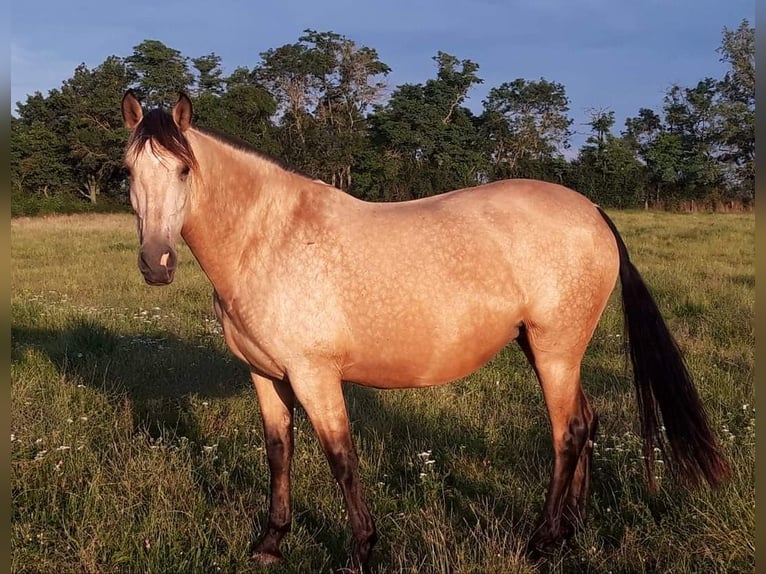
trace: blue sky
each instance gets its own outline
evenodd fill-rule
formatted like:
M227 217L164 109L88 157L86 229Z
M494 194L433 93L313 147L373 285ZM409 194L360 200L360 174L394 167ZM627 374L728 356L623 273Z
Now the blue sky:
M575 130L584 132L589 109L615 110L618 128L641 107L660 108L664 91L673 83L690 86L706 76L721 77L726 70L717 53L723 27L736 28L744 17L755 23L755 3L750 0L509 0L388 0L381 2L342 0L281 0L270 2L251 0L143 0L109 3L102 0L22 0L11 5L11 105L37 90L45 93L70 77L79 62L94 68L110 55L128 56L143 39L156 39L192 58L214 52L221 56L226 71L256 64L262 51L296 41L304 29L331 30L377 50L381 59L393 69L388 79L389 91L404 82L423 82L436 74L432 58L439 50L478 62L484 83L469 93L468 107L478 111L489 88L519 77L555 81L565 85Z

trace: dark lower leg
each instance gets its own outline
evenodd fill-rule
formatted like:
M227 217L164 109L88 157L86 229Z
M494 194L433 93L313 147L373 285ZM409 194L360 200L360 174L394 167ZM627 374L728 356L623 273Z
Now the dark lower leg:
M569 422L567 429L559 439L555 441L555 455L553 475L549 487L539 523L530 543L533 548L540 549L557 543L569 533L562 531L562 512L565 500L568 495L573 475L579 459L579 455L586 440L587 432L587 427L581 417L573 417Z
M564 519L570 523L573 529L577 529L585 522L587 511L586 506L590 488L593 446L598 428L598 417L592 410L586 400L583 405L583 412L588 428L587 440L582 448L573 477L564 511Z
M263 421L266 451L270 472L270 486L269 511L266 525L261 536L253 548L253 559L265 564L282 561L282 556L279 545L291 526L290 481L290 469L293 450L293 421L294 397L288 383L279 381L275 382L254 376L254 381L260 404Z
M290 484L290 463L293 447L291 436L290 440L285 442L279 438L273 438L267 441L267 453L271 475L269 511L266 527L260 538L254 547L253 551L262 562L270 562L271 556L278 561L283 558L279 546L284 536L291 530Z
M539 556L570 537L574 531L572 522L564 517L567 502L569 498L574 474L579 462L581 453L588 439L588 426L581 416L575 416L570 419L565 431L554 442L555 455L553 475L549 487L539 522L529 542L527 549L529 554L534 557Z
M373 519L362 497L358 469L358 459L352 444L348 443L344 449L328 451L327 456L333 475L338 483L345 501L349 515L349 519L353 534L352 567L363 572L367 569L371 556L373 547L378 537Z

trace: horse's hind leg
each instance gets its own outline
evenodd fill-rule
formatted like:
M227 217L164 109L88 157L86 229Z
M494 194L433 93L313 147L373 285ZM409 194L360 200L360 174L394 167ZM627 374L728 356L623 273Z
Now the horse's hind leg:
M534 557L541 555L571 536L576 528L584 519L584 513L590 478L590 462L592 443L597 428L597 419L581 389L580 380L580 365L583 352L565 353L558 351L543 351L523 330L518 340L534 369L541 385L551 422L554 452L554 469L539 522L528 545L528 553Z
M591 471L593 447L598 427L598 417L591 407L586 397L581 391L582 396L581 401L583 412L583 416L588 428L587 441L581 451L568 494L563 518L568 521L574 530L585 522L587 511L587 499L590 491Z
M264 437L271 477L270 486L270 501L267 525L260 539L254 546L252 559L264 564L270 564L283 560L279 547L282 539L291 528L290 479L290 468L293 451L293 430L294 394L288 383L283 381L273 381L253 374L252 378L258 398L264 429Z

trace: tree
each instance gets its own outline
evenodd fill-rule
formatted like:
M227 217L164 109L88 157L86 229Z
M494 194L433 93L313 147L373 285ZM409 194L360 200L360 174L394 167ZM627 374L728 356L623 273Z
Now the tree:
M376 50L366 47L359 47L351 40L335 33L306 30L300 41L308 44L316 54L315 59L320 89L313 115L313 128L309 144L315 152L315 157L319 159L313 170L318 176L341 189L350 190L352 183L352 167L357 157L365 145L367 133L366 115L369 108L379 100L385 88L384 78L391 69L380 61Z
M637 117L627 119L624 137L636 155L646 165L648 182L651 188L644 196L645 206L667 200L696 199L702 200L719 194L723 184L723 172L720 160L720 144L721 124L717 101L718 96L717 81L712 78L705 78L690 88L674 85L667 90L661 116L643 107Z
M644 182L644 166L636 159L633 145L630 139L625 137L616 137L611 131L615 122L614 111L592 111L590 121L591 133L574 163L574 187L598 203L607 206L623 208L633 206L640 200Z
M638 116L626 119L624 135L632 142L637 153L643 158L648 148L664 128L662 118L652 110L647 108L640 108Z
M69 116L65 99L58 89L49 90L47 97L38 91L28 97L26 101L17 104L18 118L12 118L11 127L11 174L16 192L45 198L62 193L71 187L75 179L71 164L67 139L69 131Z
M311 177L320 178L359 197L378 200L411 199L507 177L526 177L555 181L575 187L605 205L670 204L682 199L740 199L745 202L754 198L755 64L754 28L745 20L735 29L724 28L718 54L728 68L723 78L704 78L694 86L670 86L660 110L640 109L636 117L627 119L622 135L614 135L614 113L594 110L590 119L591 135L572 162L563 157L570 138L569 102L563 85L550 81L517 79L490 89L478 118L465 104L472 88L481 82L478 63L439 51L433 58L436 74L423 82L399 85L384 102L385 82L390 69L373 49L334 32L306 29L296 42L261 52L261 61L251 68L241 66L226 77L221 58L214 53L190 58L156 40L143 40L128 57L111 56L95 68L80 64L60 88L31 95L16 105L16 117L11 118L11 181L15 200L23 195L48 210L70 195L92 202L124 197L125 179L121 165L127 133L122 126L119 101L128 86L138 91L147 107L173 105L180 90L192 92L196 124L238 137Z
M310 120L310 111L316 104L319 82L316 55L309 46L299 43L289 44L261 53L261 62L254 70L255 78L266 87L276 99L281 123L287 136L286 151L294 159L294 163L301 163L300 159L305 145L305 124Z
M674 191L684 179L683 162L684 151L683 140L679 135L662 130L645 150L644 156L649 173L650 181L653 185L654 196L646 194L644 198L644 206L648 208L650 197L657 206L667 196L672 198L676 195ZM669 189L669 194L664 192Z
M28 124L22 120L11 117L10 161L13 192L41 196L46 198L59 193L71 185L74 175L68 162L68 149L64 140L45 122L35 118Z
M167 46L158 40L145 40L133 48L133 54L125 59L136 79L135 89L146 107L171 106L176 102L179 91L187 92L195 80L189 69L188 58L182 56L180 52Z
M633 151L636 157L642 161L646 167L647 186L642 195L643 206L648 209L651 203L657 205L665 198L665 191L671 198L675 195L674 191L683 178L682 166L683 148L682 137L677 133L671 133L664 124L662 118L652 110L647 108L640 108L638 116L626 119L623 137Z
M745 19L735 31L724 28L722 43L718 50L722 61L731 66L722 80L705 78L692 87L672 86L666 92L661 116L649 109L640 109L638 117L627 119L625 135L637 155L647 166L651 191L645 198L658 202L664 199L722 199L726 196L748 200L754 197L755 128L754 59L754 31Z
M197 73L194 93L198 96L205 94L220 95L224 90L224 85L225 81L222 77L223 72L221 66L222 61L220 57L213 53L190 60Z
M352 40L333 32L319 32L308 29L297 42L261 53L262 61L254 70L254 78L275 96L284 156L290 165L346 190L350 189L352 167L366 140L366 111L381 97L385 84L379 78L388 74L390 68L380 61L376 51L367 47L359 47Z
M69 124L67 138L69 154L73 161L73 168L78 184L76 188L79 194L94 204L104 189L115 196L122 193L125 176L122 170L124 147L128 134L124 128L120 110L120 103L122 96L135 77L122 58L111 56L92 71L83 64L77 67L73 76L62 85L61 94L65 101Z
M755 28L750 26L747 19L743 19L738 28L734 31L724 27L722 43L717 51L721 56L721 61L730 65L730 69L725 75L722 85L730 98L749 103L753 102L755 95Z
M755 29L744 19L735 31L724 28L722 42L718 50L722 62L730 64L730 69L719 84L720 96L718 111L721 117L721 150L720 159L724 164L728 184L731 190L745 198L753 199L755 191Z
M712 78L705 78L692 88L683 88L677 85L672 86L666 94L664 101L665 124L667 132L678 137L681 144L680 168L683 175L676 190L678 198L688 198L717 192L723 184L721 166L717 159L720 136L720 119L717 113L716 99L717 93L717 81Z
M492 179L512 177L545 177L545 165L555 165L562 156L561 150L569 147L570 128L572 121L568 116L569 102L563 85L543 79L530 81L519 78L511 82L506 82L495 88L491 89L484 103L484 112L481 119L483 136L489 147L488 151L492 162Z
M280 151L274 125L270 119L277 111L276 99L261 85L256 81L253 72L245 67L238 67L231 75L222 79L223 91L220 95L212 92L205 92L196 97L194 103L196 125L217 130L235 136L269 154L278 155Z
M477 75L479 65L469 60L461 60L442 51L433 58L437 65L437 75L423 84L406 84L398 86L385 106L378 106L371 120L371 137L380 157L376 166L370 166L375 172L376 188L366 187L363 194L369 198L392 199L406 199L426 196L461 187L474 185L484 180L486 168L478 138L477 121L473 114L462 105L471 87L483 81Z

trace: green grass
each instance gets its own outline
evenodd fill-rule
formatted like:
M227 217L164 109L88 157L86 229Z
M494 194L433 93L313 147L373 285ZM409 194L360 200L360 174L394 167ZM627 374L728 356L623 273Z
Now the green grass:
M175 284L166 288L147 288L136 268L135 222L126 215L82 215L12 221L12 437L12 571L17 572L296 572L327 572L345 563L350 541L342 500L305 415L298 411L293 469L294 525L284 544L287 563L266 570L248 562L249 543L258 535L265 513L268 475L257 403L245 369L226 350L212 312L210 286L185 248ZM661 492L650 496L644 475L632 385L621 348L622 320L616 291L583 363L584 386L600 416L589 521L570 547L535 567L521 555L544 498L551 462L549 424L537 383L515 344L465 381L433 389L379 392L348 385L346 391L367 499L381 535L374 561L374 572L451 573L538 572L754 572L754 216L617 212L613 216L682 348L735 473L731 482L718 491L685 492L660 473Z

